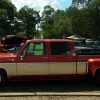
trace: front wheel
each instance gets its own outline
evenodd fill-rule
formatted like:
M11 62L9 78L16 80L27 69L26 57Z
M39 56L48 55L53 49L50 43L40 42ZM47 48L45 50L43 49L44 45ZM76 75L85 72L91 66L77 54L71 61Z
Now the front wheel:
M1 70L0 71L0 86L4 86L7 80L7 76L5 71Z

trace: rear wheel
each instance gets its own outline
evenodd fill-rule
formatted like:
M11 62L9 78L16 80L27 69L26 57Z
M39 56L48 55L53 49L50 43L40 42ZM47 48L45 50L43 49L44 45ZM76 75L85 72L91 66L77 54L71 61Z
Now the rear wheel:
M7 76L5 71L1 70L0 71L0 86L4 86L7 80Z
M99 86L100 86L100 71L97 71L97 72L94 78L95 83Z

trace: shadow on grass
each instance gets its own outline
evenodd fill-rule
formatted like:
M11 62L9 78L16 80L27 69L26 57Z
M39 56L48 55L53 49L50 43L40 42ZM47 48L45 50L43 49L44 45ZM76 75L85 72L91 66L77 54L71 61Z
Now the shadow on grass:
M64 81L24 81L20 82L22 81L9 82L6 86L2 87L0 87L0 92L5 92L3 93L12 92L14 93L15 92L31 92L29 93L34 92L91 92L95 91L99 92L100 90L100 88L95 85L92 81L84 80L66 80L68 81L62 80Z

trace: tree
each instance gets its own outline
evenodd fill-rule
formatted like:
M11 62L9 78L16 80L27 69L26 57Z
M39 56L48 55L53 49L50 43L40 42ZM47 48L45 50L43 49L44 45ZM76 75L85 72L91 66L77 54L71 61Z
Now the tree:
M12 33L13 35L12 30L11 26L12 28L11 23L13 22L16 12L16 8L12 3L10 0L0 0L0 27L1 33L0 31L1 36L8 35L6 34L11 34Z
M45 6L44 5L44 9L42 13L42 17L40 25L42 29L43 32L42 32L44 36L44 38L53 38L53 29L54 19L53 19L55 12L54 8L53 8L49 5Z
M93 0L95 1L91 2L92 3L88 5L88 10L90 14L90 19L91 19L90 23L92 27L91 29L91 33L94 38L92 39L96 40L99 39L100 27L100 0Z
M70 25L70 21L67 15L67 12L63 10L59 10L59 9L55 12L54 19L54 24L53 28L54 32L55 36L54 34L55 38L62 38L63 35L67 37L70 33L70 27L69 29Z
M86 4L85 8L81 8L85 10L82 10L85 12L84 16L86 16L86 20L83 22L87 22L85 24L86 28L85 26L83 31L89 35L91 38L92 36L94 40L98 39L99 34L100 30L99 25L100 27L100 0L73 0L73 4L80 4L80 6L83 2L83 4L87 3Z
M35 10L26 6L25 6L21 8L18 13L18 20L20 20L22 22L21 25L22 23L21 27L25 36L27 36L29 38L33 38L36 34L36 24L39 23L41 18L40 19L39 11L35 11Z

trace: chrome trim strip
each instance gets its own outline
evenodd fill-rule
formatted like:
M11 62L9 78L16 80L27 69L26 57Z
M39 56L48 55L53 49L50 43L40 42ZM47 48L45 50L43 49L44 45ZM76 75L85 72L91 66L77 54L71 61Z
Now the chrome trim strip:
M86 68L87 68L86 72L88 73L88 62L86 62Z

